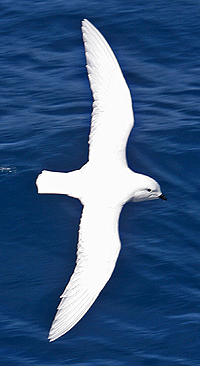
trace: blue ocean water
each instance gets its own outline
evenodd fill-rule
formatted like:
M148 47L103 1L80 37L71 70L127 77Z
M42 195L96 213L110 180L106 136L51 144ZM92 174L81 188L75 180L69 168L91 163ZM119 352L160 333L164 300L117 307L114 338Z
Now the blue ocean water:
M0 7L1 56L0 61L1 91L0 154L0 207L1 211L0 234L0 282L1 290L0 313L0 365L9 366L43 365L54 366L68 365L85 366L156 366L200 366L200 177L200 64L199 60L200 4L197 0L178 0L171 2L164 0L137 0L133 1L111 0L104 2L96 0L55 1L1 0ZM154 177L161 185L163 192L168 198L167 202L156 201L134 204L128 203L123 209L120 220L121 253L112 277L88 313L69 333L52 343L47 341L48 331L62 292L74 268L78 227L81 210L81 204L73 198L50 195L37 195L35 180L42 169L68 171L80 168L87 161L91 106L92 100L86 73L80 23L83 18L88 18L103 33L116 54L132 94L135 116L135 126L128 141L127 154L129 165L133 170Z

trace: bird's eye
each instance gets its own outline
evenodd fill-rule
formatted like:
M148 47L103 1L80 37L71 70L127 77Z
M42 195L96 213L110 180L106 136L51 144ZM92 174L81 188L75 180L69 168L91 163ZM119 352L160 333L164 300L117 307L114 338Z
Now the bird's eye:
M148 193L149 192L153 191L151 189L147 189Z

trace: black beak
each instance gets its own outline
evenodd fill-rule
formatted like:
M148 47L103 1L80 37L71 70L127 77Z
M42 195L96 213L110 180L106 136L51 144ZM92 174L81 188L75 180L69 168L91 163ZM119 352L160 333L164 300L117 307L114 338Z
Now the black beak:
M158 197L164 200L167 200L167 198L162 194Z

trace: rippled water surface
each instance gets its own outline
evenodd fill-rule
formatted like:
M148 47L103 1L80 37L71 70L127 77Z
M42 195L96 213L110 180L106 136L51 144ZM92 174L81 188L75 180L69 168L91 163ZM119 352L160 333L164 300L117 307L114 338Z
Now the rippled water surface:
M85 366L156 366L200 366L200 221L200 63L199 59L200 5L198 1L186 0L169 2L164 0L141 1L115 0L102 1L66 0L50 1L2 0L0 6L1 55L0 62L1 89L0 154L0 208L1 212L0 233L1 238L0 253L1 258L0 275L1 294L0 309L0 365L9 366L43 365L54 366L68 365ZM34 181L42 169L68 171L80 168L87 161L91 106L92 100L86 73L80 23L83 18L87 18L95 24L108 40L118 59L132 94L135 114L135 126L128 141L127 154L129 165L133 170L152 176L161 184L163 192L168 198L167 202L156 201L134 204L128 203L123 209L120 220L121 253L112 277L86 316L66 335L51 344L47 339L48 331L62 292L74 268L78 225L81 212L81 204L73 198L50 195L37 195Z

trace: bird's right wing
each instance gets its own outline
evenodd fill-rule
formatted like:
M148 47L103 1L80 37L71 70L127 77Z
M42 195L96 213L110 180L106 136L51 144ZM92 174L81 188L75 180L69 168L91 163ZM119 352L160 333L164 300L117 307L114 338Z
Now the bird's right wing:
M87 66L88 77L94 100L92 113L91 128L89 139L90 148L89 149L89 161L102 164L119 162L126 165L126 146L128 138L134 122L131 95L116 58L113 52L105 39L101 34L86 18L82 23L82 30Z
M118 221L121 208L112 208L99 206L95 203L84 206L80 223L78 247L76 265L74 271L66 288L61 296L61 301L49 333L49 340L53 341L67 332L81 319L91 306L109 279L114 269L115 265L120 249L120 241L118 231Z

